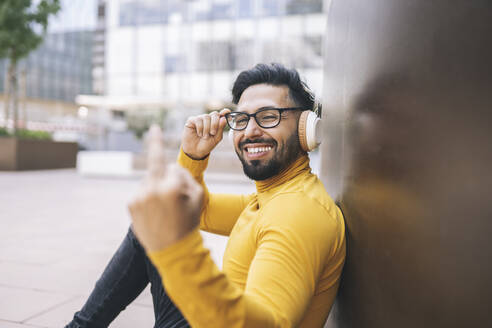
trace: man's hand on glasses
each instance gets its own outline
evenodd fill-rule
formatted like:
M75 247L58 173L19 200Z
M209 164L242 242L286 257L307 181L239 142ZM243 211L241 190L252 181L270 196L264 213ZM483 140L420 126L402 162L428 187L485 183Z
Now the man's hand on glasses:
M226 124L226 119L224 116L232 110L225 108L219 112L215 111L209 114L206 114L189 117L185 125L182 137L182 148L185 154L196 160L203 159L208 156L215 147L223 138L223 130Z

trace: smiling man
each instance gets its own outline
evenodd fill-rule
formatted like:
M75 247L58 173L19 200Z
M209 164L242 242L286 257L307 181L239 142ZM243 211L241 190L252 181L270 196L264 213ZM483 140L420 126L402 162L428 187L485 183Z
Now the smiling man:
M238 105L239 112L225 114L231 129L243 132L235 134L241 137L236 147L236 152L243 165L244 173L251 179L258 181L264 180L274 176L291 163L301 154L296 125L299 111L306 108L312 108L312 104L308 101L303 105L308 107L277 107L282 104L286 105L292 103L288 86L278 86L261 83L247 88L243 91L237 90L243 86L239 86L232 92L241 93ZM254 117L255 123L249 125L250 117ZM284 123L279 127L283 115ZM286 113L291 110L298 113Z
M106 326L150 281L158 327L323 327L336 294L345 257L344 222L340 211L326 192L320 180L310 171L308 155L301 146L298 129L301 112L314 108L314 98L295 70L290 70L278 64L260 64L238 75L233 87L233 102L237 104L236 111L225 110L189 118L185 126L177 166L163 167L158 133L154 138L149 165L150 175L144 192L130 206L133 228L101 278L84 308L75 315L72 327ZM210 153L221 140L226 123L232 129L235 150L243 165L244 173L256 182L257 191L250 195L213 194L208 192L202 178ZM219 271L203 244L199 229L230 236L223 260L223 272ZM120 273L115 267L126 268Z

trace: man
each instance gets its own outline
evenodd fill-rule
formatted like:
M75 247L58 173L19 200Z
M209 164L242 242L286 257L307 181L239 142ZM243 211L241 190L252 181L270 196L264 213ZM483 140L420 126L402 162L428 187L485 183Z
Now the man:
M143 246L143 250L131 231L104 273L83 309L75 315L70 327L106 326L130 302L135 298L150 280L156 318L156 327L219 327L323 327L336 294L345 257L344 223L341 213L326 192L317 177L310 172L308 155L299 144L298 121L302 110L314 108L314 99L296 72L277 64L259 65L238 75L232 90L236 111L225 109L220 112L189 118L185 126L177 166L163 167L162 151L154 130L150 149L149 174L143 193L130 205L134 232ZM236 152L248 177L256 181L257 192L251 195L209 194L203 182L203 173L206 168L209 154L220 141L226 123L234 130L233 139ZM203 245L197 226L204 230L230 236L223 262L224 273L218 270Z

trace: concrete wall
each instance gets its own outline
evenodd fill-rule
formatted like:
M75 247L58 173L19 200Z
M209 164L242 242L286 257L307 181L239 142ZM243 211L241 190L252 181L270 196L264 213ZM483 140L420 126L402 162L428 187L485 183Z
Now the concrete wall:
M467 1L427 0L333 0L329 8L325 55L325 77L324 104L325 139L322 148L323 155L322 176L329 192L339 198L346 218L348 255L339 295L330 319L329 327L492 327L490 307L492 299L492 249L490 245L492 229L491 165L492 161L492 2L484 0Z

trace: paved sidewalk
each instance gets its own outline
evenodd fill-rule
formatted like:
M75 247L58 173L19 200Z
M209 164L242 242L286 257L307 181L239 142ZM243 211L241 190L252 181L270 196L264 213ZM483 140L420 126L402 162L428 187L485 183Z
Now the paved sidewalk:
M0 328L36 327L63 327L83 304L98 277L123 238L129 226L129 217L125 206L138 189L140 181L135 179L93 179L80 177L74 170L55 170L27 172L0 172ZM150 294L148 288L110 326L116 328L153 327L154 321ZM208 178L209 189L214 192L248 193L254 191L254 184L239 176L233 178L216 174ZM205 241L219 267L226 238L205 233Z

